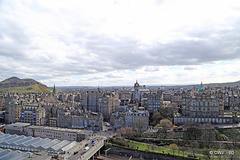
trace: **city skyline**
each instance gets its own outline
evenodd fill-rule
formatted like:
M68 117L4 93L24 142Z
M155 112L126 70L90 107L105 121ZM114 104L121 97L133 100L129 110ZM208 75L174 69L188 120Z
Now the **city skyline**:
M48 86L56 85L61 86L115 86L130 85L137 80L142 84L149 85L180 84L188 84L211 83L232 82L240 80L240 58L239 49L240 29L239 25L240 11L240 1L196 1L184 0L180 2L175 0L147 1L87 1L47 1L23 1L0 1L0 71L0 80L15 76L22 78L33 78Z

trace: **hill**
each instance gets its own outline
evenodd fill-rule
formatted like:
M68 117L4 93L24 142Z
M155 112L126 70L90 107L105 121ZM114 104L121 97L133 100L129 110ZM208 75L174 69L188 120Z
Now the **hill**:
M50 89L45 85L40 83L35 80L31 79L20 79L17 77L13 77L9 78L0 82L0 92L4 93L8 92L9 88L11 89L11 92L16 93L43 93L49 93L51 89Z

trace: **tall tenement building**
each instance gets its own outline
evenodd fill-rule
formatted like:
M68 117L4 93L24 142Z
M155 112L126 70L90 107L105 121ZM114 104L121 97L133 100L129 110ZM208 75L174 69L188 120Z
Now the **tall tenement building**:
M150 93L148 96L147 103L147 110L150 112L148 113L152 113L156 111L159 111L162 103L163 101L163 92L160 90L154 93Z
M9 92L8 94L5 101L5 123L13 123L17 122L17 104L18 103L14 102L13 97L12 98Z
M90 111L94 112L98 112L100 111L99 107L99 103L100 91L87 91L82 94L83 103L83 107Z
M22 107L21 112L21 116L19 120L19 122L29 123L33 125L44 125L45 123L45 108L42 107L37 104L33 104L29 105L26 105Z
M174 119L174 123L177 124L182 124L187 122L204 123L232 123L234 122L233 117L224 117L224 109L223 94L224 93L220 92L214 94L205 87L201 84L201 86L197 92L189 92L183 91L182 96L182 105L181 109L182 111L181 115L175 115Z

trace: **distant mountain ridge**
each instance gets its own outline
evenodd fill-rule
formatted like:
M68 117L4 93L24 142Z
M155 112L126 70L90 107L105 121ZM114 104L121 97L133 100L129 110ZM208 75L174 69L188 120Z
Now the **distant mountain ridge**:
M42 84L39 82L33 79L21 79L17 77L13 77L6 79L1 82L0 83L0 88L16 87L18 87L29 86L38 84L44 86L42 87L47 87L46 85Z
M207 83L205 84L203 83L204 86L215 87L233 87L240 86L240 81L236 81L234 82L229 82L215 83ZM190 85L180 85L172 86L170 87L175 87L179 88L184 87L198 87L201 85L199 84L194 84Z

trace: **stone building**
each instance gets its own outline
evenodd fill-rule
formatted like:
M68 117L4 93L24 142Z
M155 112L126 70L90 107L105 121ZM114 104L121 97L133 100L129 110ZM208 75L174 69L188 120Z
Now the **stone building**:
M9 92L5 100L5 123L13 123L17 122L17 104L18 103L14 102L13 98L10 94Z
M22 107L21 112L21 116L19 120L19 122L29 123L33 125L44 125L45 123L45 108L41 107L41 104L40 106L37 104L33 104L29 105L26 105Z
M3 111L5 104L5 100L4 95L0 95L0 111Z
M103 117L101 113L91 112L83 112L76 114L65 114L65 112L63 112L59 114L57 118L57 127L66 128L87 129L85 130L89 130L98 131L102 130L103 124Z
M182 109L182 114L183 116L192 117L223 117L224 113L224 111L223 100L217 97L218 96L213 96L208 92L199 92L195 94L191 96L191 95L184 93L183 92Z
M98 112L100 111L99 106L99 98L101 94L100 91L87 91L85 92L81 95L83 104L83 107L90 111L94 112Z
M35 126L31 125L28 123L16 123L12 124L6 125L6 132L11 134L15 134L29 136L45 138L54 139L64 140L75 141L79 141L77 142L84 140L84 139L92 136L93 135L93 131L83 130L69 129L52 127L40 126Z
M175 103L179 106L183 105L182 104L182 96L180 92L181 91L177 92L171 95L171 103Z
M148 113L152 113L156 111L159 111L163 101L163 95L162 91L158 90L160 91L154 92L156 93L151 93L148 95L147 104L147 110L150 112Z
M175 116L174 119L174 123L177 124L182 124L190 120L190 121L198 123L208 123L206 122L215 123L232 123L232 120L224 117L224 104L223 99L220 93L212 95L212 93L205 88L204 88L202 84L201 85L201 86L197 92L189 92L183 91L182 96L182 105L181 109L182 111L181 116Z
M110 117L111 113L115 112L115 103L119 98L118 93L114 92L104 92L99 99L99 105L100 111L102 114L104 118L104 119L108 120Z
M120 128L123 127L132 127L138 129L139 131L143 131L148 130L149 126L149 112L145 110L144 109L143 107L139 107L139 109L134 111L120 112L113 113L111 116L110 123L113 125L114 129Z

